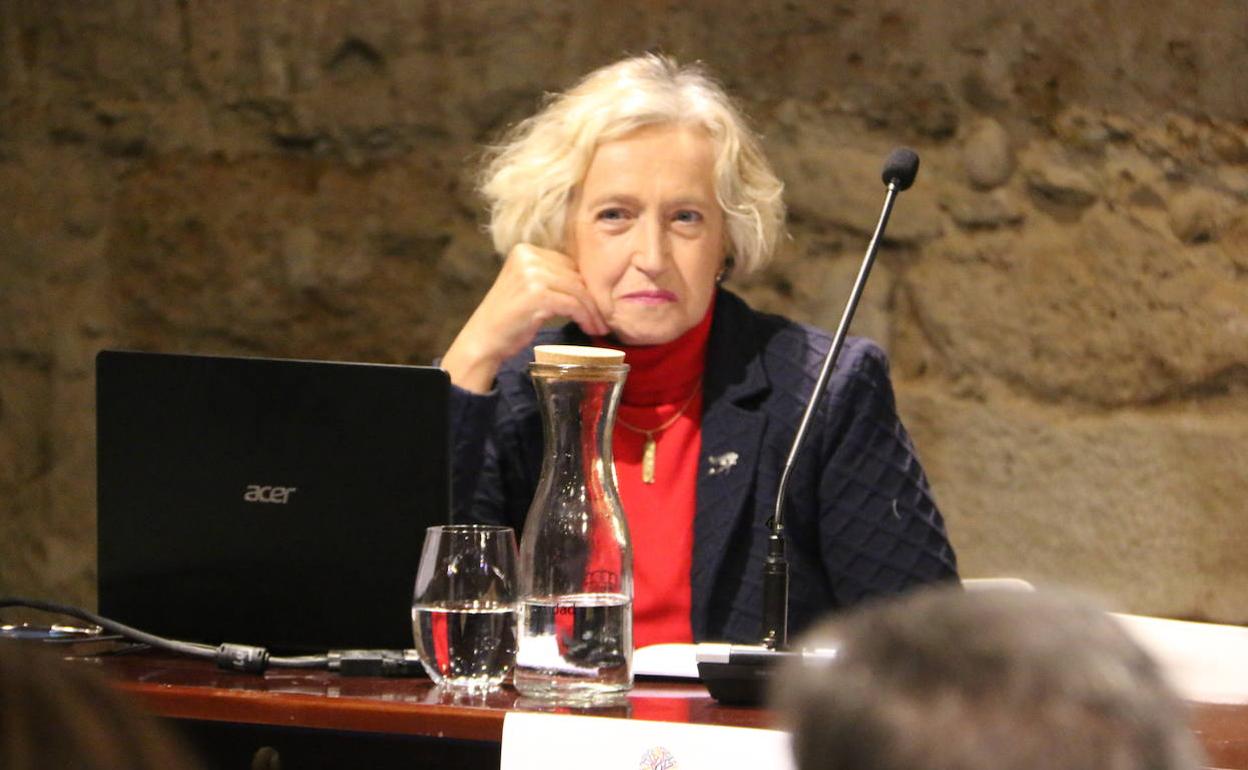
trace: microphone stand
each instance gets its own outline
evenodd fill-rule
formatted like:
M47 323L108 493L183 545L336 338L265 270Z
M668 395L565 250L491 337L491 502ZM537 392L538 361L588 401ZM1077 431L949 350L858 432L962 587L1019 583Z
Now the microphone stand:
M763 632L760 643L769 650L784 649L787 645L787 618L789 571L785 550L783 511L789 480L813 416L822 400L827 383L834 368L864 289L897 195L903 188L896 179L889 179L884 205L829 350L826 356L809 402L798 428L780 479L774 514L770 522L771 532L768 538L768 550L763 573Z
M697 657L699 674L715 699L723 703L757 704L763 700L771 668L785 658L800 656L800 652L788 652L788 615L789 567L785 551L783 512L789 480L809 427L822 399L864 289L897 195L912 185L918 168L918 156L911 150L900 148L891 153L884 167L883 179L887 187L885 202L845 308L797 431L780 479L774 513L769 522L770 531L763 571L762 635L758 646L730 645L726 655L721 651Z

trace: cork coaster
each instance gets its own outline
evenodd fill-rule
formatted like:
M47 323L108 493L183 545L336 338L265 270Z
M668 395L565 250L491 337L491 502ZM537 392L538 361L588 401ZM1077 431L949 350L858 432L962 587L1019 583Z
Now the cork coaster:
M622 351L596 347L565 345L539 345L534 348L535 362L539 364L558 365L614 366L622 364L625 356Z

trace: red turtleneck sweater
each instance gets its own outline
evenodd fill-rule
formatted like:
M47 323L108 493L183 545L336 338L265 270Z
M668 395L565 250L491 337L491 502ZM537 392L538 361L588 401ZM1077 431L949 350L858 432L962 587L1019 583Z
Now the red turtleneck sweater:
M697 473L701 439L702 390L701 385L714 301L701 322L676 340L656 346L624 346L600 337L594 343L623 351L630 369L625 383L614 432L613 451L620 495L630 530L634 561L634 647L667 642L691 642L691 573ZM646 435L623 426L623 422L649 431L670 421L679 412L673 423L655 435L656 457L653 485L644 483L641 472Z

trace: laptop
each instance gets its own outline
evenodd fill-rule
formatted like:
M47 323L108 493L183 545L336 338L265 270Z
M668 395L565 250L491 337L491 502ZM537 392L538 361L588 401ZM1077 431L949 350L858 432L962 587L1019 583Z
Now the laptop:
M189 641L262 645L279 654L357 648L412 648L410 609L414 578L426 527L449 522L450 501L448 375L431 367L110 351L97 355L98 547L98 603L100 614L147 632Z

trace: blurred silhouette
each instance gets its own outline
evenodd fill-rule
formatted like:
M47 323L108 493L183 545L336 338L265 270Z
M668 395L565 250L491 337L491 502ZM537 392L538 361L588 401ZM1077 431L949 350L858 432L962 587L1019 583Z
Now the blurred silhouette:
M1104 611L1082 598L1063 593L1000 591L966 592L942 588L921 590L893 601L882 601L819 623L802 641L801 648L836 649L834 657L791 664L773 695L793 735L798 770L1149 770L1183 770L1200 767L1201 753L1187 724L1185 707L1165 681L1157 664Z
M107 683L87 662L67 662L33 642L0 641L0 769L23 770L34 768L114 769L143 770L150 768L194 770L200 766L198 760L166 726L138 711L126 697Z

